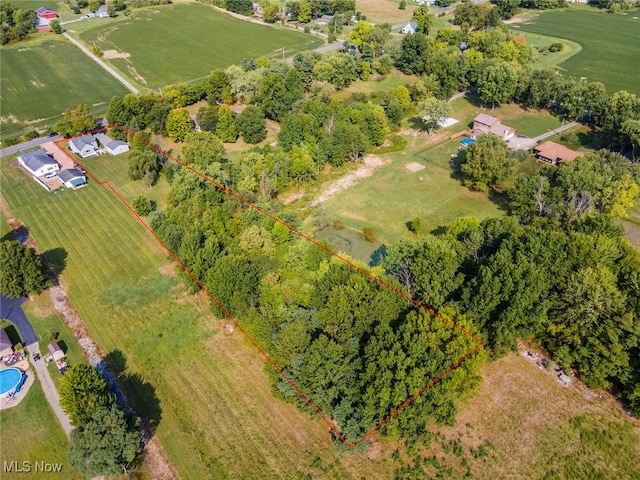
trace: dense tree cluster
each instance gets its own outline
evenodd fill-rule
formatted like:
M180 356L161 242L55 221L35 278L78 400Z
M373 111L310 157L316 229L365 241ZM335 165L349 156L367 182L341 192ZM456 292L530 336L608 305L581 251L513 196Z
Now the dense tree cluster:
M68 109L64 111L62 119L54 125L53 129L61 135L66 137L77 136L96 129L97 125L96 117L91 114L91 110L87 104L79 104L75 110Z
M401 297L349 266L332 258L316 246L292 234L286 226L247 207L186 169L171 171L171 205L157 228L158 233L225 308L234 315L314 404L333 421L349 442L354 442L474 346L474 341L438 318L417 309ZM268 198L284 184L302 179L317 168L304 143L292 145L289 152L269 147L248 151L231 161L226 160L220 139L209 133L193 133L184 141L183 160L223 186L231 188L269 210ZM449 423L453 421L457 399L469 396L479 382L477 369L483 358L479 352L452 376L441 382L416 402L415 408L386 425L386 433L415 437L425 433L430 420ZM297 401L302 409L309 409L285 379L273 374L274 390L284 398ZM416 264L415 291L429 292L431 265L426 261ZM474 331L473 324L452 308L447 315L464 328ZM293 215L279 213L289 224L297 226L298 221ZM379 267L372 273L396 284L394 279L384 276Z
M140 421L120 408L116 401L116 397L110 391L110 387L102 374L91 366L82 364L69 367L59 384L60 405L76 427L71 431L68 452L69 464L87 478L108 475L118 475L126 472L142 451L142 441Z
M16 240L5 240L0 243L0 264L2 267L0 270L0 291L8 297L17 298L35 293L40 293L44 290L52 285L52 281L47 275L43 264L33 248L28 247Z
M26 9L17 7L10 1L5 1L0 4L0 42L2 45L23 40L28 38L29 34L36 31L37 15L35 10Z

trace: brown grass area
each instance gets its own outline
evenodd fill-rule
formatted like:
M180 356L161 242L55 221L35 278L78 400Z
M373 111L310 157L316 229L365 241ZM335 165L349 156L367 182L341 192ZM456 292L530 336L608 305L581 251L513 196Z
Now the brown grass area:
M624 413L619 403L606 393L592 393L586 398L587 389L578 382L567 388L561 386L553 374L538 367L529 359L512 353L500 360L486 364L482 369L483 382L476 396L458 415L456 426L438 429L449 442L460 438L466 449L477 448L488 439L496 449L490 453L490 460L468 459L475 478L541 478L546 472L540 469L540 463L545 462L552 456L560 458L574 454L580 448L580 441L570 437L562 438L569 430L565 427L570 418L587 415L633 426L636 437L640 437L640 422ZM640 441L634 447L640 456ZM546 451L551 444L554 451ZM629 445L632 456L634 446Z
M368 21L392 23L392 24L410 20L413 11L416 7L415 3L409 0L405 10L398 9L399 3L389 0L357 0L357 9L367 16Z

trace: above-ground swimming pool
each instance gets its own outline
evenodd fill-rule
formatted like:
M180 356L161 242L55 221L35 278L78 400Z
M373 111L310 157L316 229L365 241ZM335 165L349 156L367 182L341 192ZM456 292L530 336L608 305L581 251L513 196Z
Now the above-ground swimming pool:
M7 368L0 371L0 398L4 398L9 394L14 392L15 388L20 382L22 378L22 372L16 368Z

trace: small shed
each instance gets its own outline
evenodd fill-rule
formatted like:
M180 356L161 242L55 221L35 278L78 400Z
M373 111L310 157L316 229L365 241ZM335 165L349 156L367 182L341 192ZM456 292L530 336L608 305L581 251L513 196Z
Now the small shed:
M571 383L571 378L565 374L563 373L562 373L558 375L558 379L559 379L563 386L568 387Z
M48 351L51 356L55 362L62 361L65 357L65 355L63 351L60 347L57 342L53 342L48 345Z

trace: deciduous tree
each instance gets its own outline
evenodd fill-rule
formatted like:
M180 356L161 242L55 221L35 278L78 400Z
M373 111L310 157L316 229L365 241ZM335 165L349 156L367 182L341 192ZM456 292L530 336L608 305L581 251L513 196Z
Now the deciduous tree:
M36 254L34 249L26 246L16 240L5 240L0 243L0 264L2 267L0 270L0 291L8 297L17 298L35 293L38 294L53 285L51 279L47 277L43 263Z

